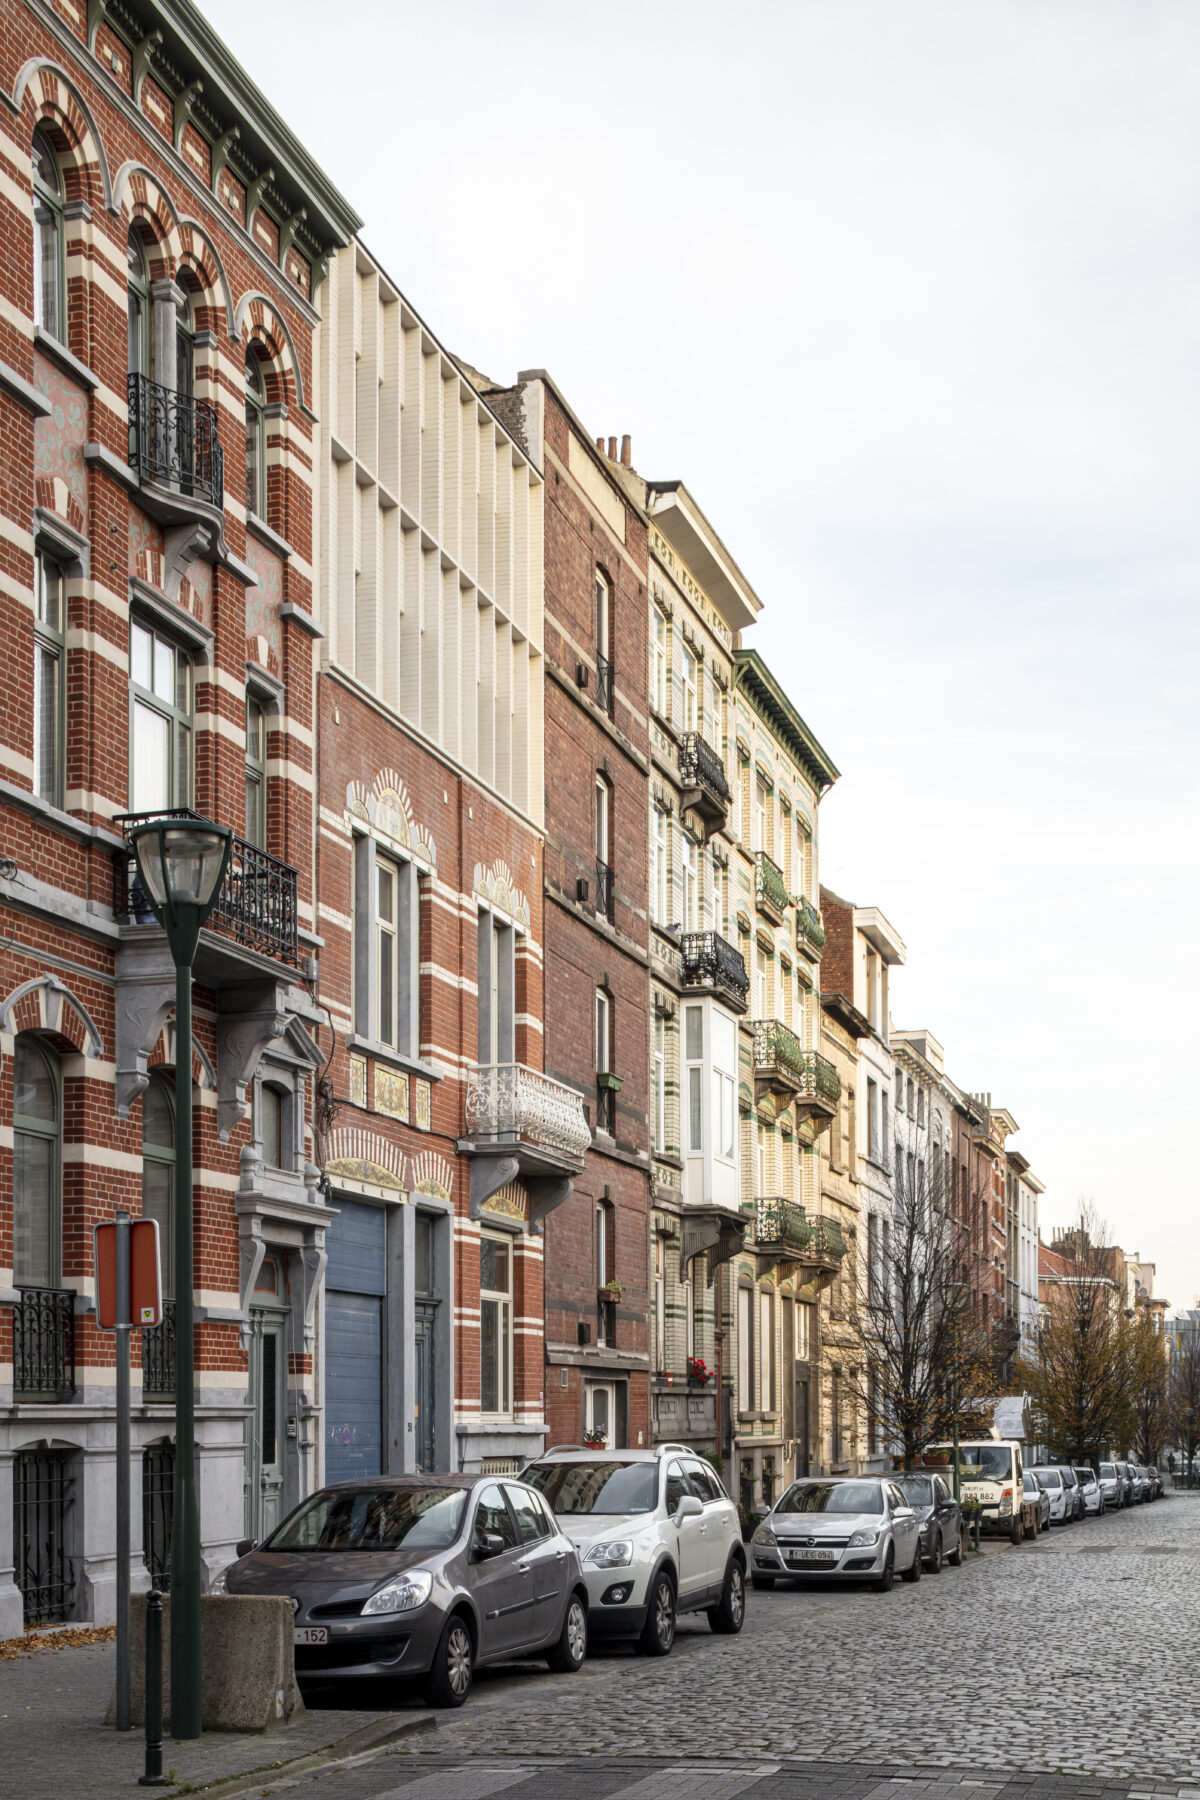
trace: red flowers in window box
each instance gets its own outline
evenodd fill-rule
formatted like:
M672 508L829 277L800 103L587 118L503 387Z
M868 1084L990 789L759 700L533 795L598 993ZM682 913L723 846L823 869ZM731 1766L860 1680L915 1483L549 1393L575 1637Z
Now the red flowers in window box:
M703 1359L696 1357L689 1357L687 1367L689 1380L701 1386L705 1385L711 1380L711 1373Z

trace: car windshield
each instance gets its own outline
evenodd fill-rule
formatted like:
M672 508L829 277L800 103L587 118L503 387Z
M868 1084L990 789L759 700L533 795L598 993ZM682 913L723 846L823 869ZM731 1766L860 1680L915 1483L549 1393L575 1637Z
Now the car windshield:
M589 1460L579 1462L534 1464L524 1472L523 1479L544 1494L556 1514L562 1516L595 1514L610 1515L651 1512L656 1505L658 1468L656 1463L644 1462L630 1464L601 1460Z
M834 1512L863 1514L877 1516L883 1512L882 1488L875 1482L845 1482L837 1483L805 1481L793 1484L778 1501L776 1511L780 1513L815 1513Z
M1037 1483L1034 1476L1029 1472L1025 1472L1023 1478L1023 1485L1026 1493L1031 1493L1037 1490Z
M1057 1470L1042 1470L1034 1470L1035 1477L1040 1487L1044 1489L1050 1489L1062 1486L1062 1478Z
M1093 1471L1089 1468L1085 1469L1080 1469L1076 1471L1079 1481L1082 1486L1087 1487L1096 1484L1097 1479Z
M894 1482L902 1491L911 1504L915 1506L933 1505L934 1499L931 1478L911 1475L897 1475Z
M467 1499L464 1489L372 1485L349 1489L330 1489L319 1492L297 1509L261 1547L266 1550L280 1552L377 1551L403 1548L406 1552L446 1549L460 1532Z
M985 1445L960 1446L959 1456L960 1479L971 1481L986 1480L996 1481L1009 1479L1012 1469L1012 1452L1007 1446Z
M1116 1469L1114 1464L1104 1463L1100 1467L1100 1474L1103 1479L1116 1479Z

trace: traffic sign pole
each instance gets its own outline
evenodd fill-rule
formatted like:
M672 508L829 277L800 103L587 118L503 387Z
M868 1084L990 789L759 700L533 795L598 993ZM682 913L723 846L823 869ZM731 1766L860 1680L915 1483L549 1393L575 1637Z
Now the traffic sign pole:
M115 1214L116 1232L116 1596L117 1663L116 1674L116 1728L122 1732L131 1729L130 1685L130 1354L131 1304L130 1259L130 1213L120 1210Z

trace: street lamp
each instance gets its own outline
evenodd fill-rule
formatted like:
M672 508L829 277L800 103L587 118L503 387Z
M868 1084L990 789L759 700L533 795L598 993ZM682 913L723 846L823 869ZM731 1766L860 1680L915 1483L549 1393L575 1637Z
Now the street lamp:
M193 1175L191 1065L192 1023L192 968L200 932L215 903L229 862L231 829L203 820L162 817L137 826L129 833L142 886L158 921L164 928L176 972L176 1129L174 1271L176 1338L176 1431L171 1562L171 1729L175 1739L197 1738L202 1733L202 1690L200 1542L195 1465L193 1276Z

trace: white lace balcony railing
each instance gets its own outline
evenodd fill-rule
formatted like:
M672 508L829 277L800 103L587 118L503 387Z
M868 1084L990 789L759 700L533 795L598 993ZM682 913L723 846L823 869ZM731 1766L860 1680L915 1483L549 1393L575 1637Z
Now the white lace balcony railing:
M581 1162L592 1141L581 1093L532 1068L517 1063L484 1065L468 1076L466 1101L467 1136L479 1139L523 1141Z

